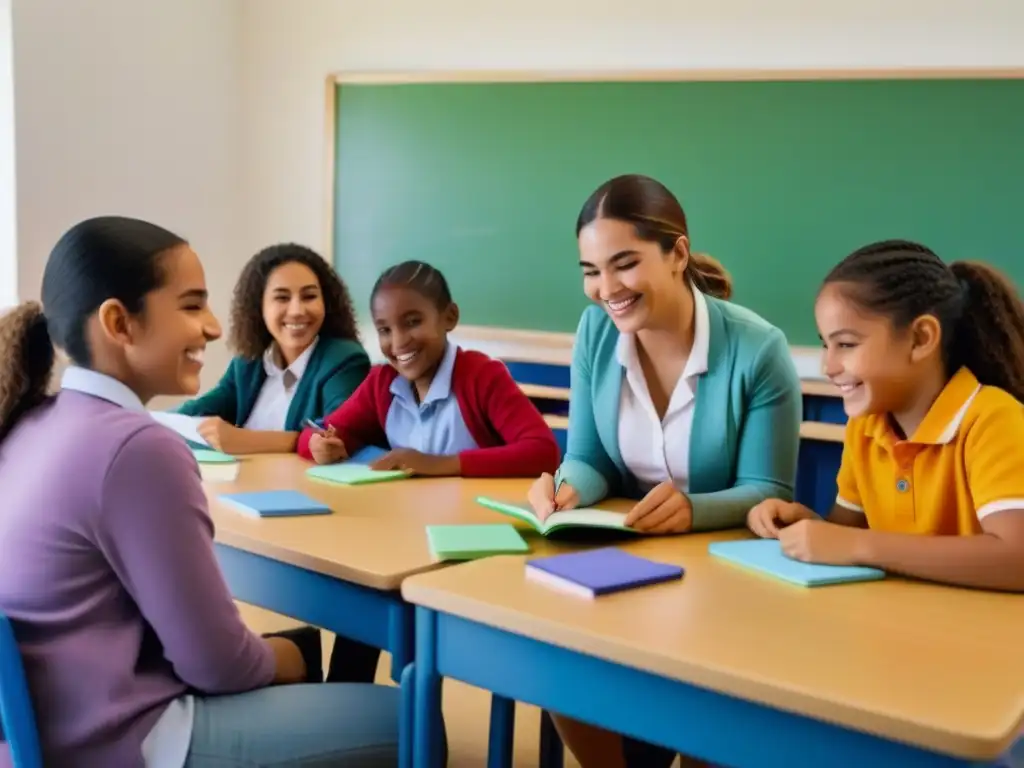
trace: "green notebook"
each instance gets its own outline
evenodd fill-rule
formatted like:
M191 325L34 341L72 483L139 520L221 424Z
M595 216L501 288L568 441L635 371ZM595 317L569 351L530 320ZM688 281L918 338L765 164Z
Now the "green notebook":
M540 521L530 508L484 497L478 497L476 501L487 508L523 521L545 536L553 532L568 528L590 528L607 529L635 533L634 529L625 526L624 521L627 514L592 508L584 508L555 512L544 521Z
M193 448L192 451L198 463L203 464L226 464L235 463L238 461L234 457L219 451L209 449Z
M362 464L345 463L316 466L308 469L306 473L310 479L337 484L354 485L368 484L405 478L410 475L402 470L372 470L369 466Z
M519 554L529 551L529 546L515 528L509 524L485 524L483 525L432 525L426 527L428 541L432 552L436 560L470 560L500 554Z

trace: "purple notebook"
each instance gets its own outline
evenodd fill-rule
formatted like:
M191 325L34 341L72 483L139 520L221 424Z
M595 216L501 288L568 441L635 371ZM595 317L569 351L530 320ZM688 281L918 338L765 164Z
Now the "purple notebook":
M529 578L587 597L592 597L683 578L684 569L678 566L653 561L633 555L614 547L528 560L526 564L526 571Z

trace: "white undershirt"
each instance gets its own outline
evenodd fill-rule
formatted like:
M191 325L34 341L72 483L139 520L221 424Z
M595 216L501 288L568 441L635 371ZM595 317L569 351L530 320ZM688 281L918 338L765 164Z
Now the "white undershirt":
M317 339L286 369L279 368L275 358L273 345L264 352L263 362L267 377L262 386L251 413L243 426L247 429L265 431L285 431L285 424L290 406L318 339Z
M622 333L617 343L617 358L625 373L620 398L618 433L620 451L625 466L637 480L641 491L645 493L659 483L670 479L678 490L684 493L688 491L690 442L697 386L700 376L707 372L710 329L706 300L701 292L691 286L694 302L694 339L689 358L672 394L663 419L658 418L637 353L635 335Z

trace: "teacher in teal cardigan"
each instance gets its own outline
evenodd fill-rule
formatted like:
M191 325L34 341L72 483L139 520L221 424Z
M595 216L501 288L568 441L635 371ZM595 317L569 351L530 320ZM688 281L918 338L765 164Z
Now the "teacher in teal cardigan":
M214 448L233 454L293 452L306 421L318 419L339 407L363 381L371 367L368 356L358 339L355 316L347 288L327 262L312 250L296 244L280 244L263 249L247 263L235 288L231 312L231 345L238 353L217 386L203 396L179 407L180 414L208 417L199 423L199 432Z
M630 174L607 181L585 202L576 224L584 291L594 303L581 316L573 352L567 452L556 475L542 475L531 487L528 500L541 519L558 509L592 505L611 495L639 498L625 522L645 534L673 534L744 526L747 511L766 498L793 499L801 417L800 383L783 333L752 312L727 301L731 294L731 278L717 261L691 251L686 216L678 200L659 181ZM667 768L675 757L672 752L555 716L559 733L582 765L618 765Z

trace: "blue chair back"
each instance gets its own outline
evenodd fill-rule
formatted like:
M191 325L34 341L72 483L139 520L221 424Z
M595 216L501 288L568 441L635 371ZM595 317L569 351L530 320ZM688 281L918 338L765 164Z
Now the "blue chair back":
M6 741L12 757L14 768L42 768L43 766L36 723L19 650L10 621L0 613L0 741Z

